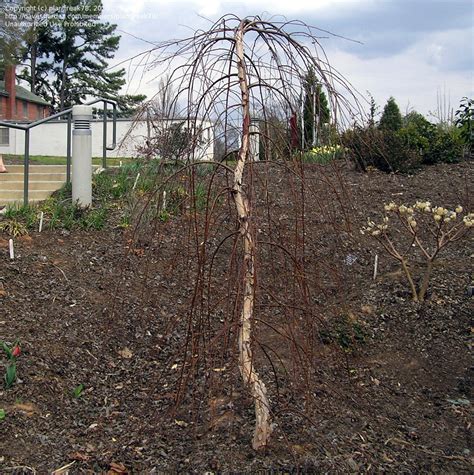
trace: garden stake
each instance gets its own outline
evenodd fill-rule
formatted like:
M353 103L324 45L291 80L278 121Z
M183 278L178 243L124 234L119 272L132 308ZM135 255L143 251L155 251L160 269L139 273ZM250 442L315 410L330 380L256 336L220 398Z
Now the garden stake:
M163 196L162 207L162 211L166 211L166 191L163 191Z
M140 173L137 174L132 190L133 189L134 191L136 187L139 179L140 177Z
M38 230L40 234L42 232L43 222L44 217L44 213L45 212L41 211L40 216L39 226L39 230Z
M9 239L9 249L10 259L13 260L14 258L14 248L13 239Z

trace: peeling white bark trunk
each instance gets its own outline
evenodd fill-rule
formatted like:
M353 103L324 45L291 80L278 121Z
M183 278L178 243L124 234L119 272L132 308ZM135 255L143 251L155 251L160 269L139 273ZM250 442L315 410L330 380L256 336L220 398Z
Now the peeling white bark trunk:
M237 211L240 227L240 232L243 238L244 246L244 264L245 268L244 283L244 296L239 335L239 368L245 385L248 385L255 403L256 425L252 445L255 450L259 450L267 445L272 429L267 393L265 385L261 380L253 365L253 356L251 346L252 319L254 310L255 265L255 245L253 241L249 219L249 203L242 186L244 168L249 155L250 137L250 116L247 74L244 59L244 45L243 40L245 25L243 21L235 33L236 47L236 53L238 60L238 73L242 99L243 121L242 140L234 173L233 196Z

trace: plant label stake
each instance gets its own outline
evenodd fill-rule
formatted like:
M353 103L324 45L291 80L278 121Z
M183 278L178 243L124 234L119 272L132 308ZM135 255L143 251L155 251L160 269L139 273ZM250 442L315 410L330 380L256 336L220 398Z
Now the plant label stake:
M44 215L44 214L43 210L40 214L39 228L38 230L40 234L42 231Z
M163 191L163 196L162 207L162 211L166 211L166 191Z
M134 191L136 187L139 179L140 177L140 173L137 174L132 190L133 189Z
M376 280L377 275L378 271L378 254L375 255L374 265L373 280Z
M10 259L13 260L14 258L14 248L13 239L9 239L9 249Z

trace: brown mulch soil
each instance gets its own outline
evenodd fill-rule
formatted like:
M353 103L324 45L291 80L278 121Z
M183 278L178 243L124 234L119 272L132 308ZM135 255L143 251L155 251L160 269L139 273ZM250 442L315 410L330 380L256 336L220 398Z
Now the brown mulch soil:
M425 304L413 304L399 266L358 230L368 216L377 216L385 201L411 202L422 198L451 208L460 203L468 210L474 175L474 163L427 167L412 176L339 170L346 187L334 206L324 194L337 179L329 167L309 166L305 173L306 187L317 191L306 196L304 260L309 273L322 262L332 262L335 277L321 269L319 281L307 280L314 308L321 308L321 331L313 342L311 380L301 387L295 378L282 376L282 367L292 374L292 354L278 335L261 326L255 331L270 355L277 354L283 364L272 366L260 351L256 364L268 386L276 425L269 447L260 454L250 448L255 415L251 401L241 383L232 352L237 340L230 338L222 351L224 334L214 333L221 353L209 351L211 368L182 371L187 364L180 354L189 331L189 304L205 309L206 298L196 305L197 274L193 263L203 244L190 245L190 217L185 214L159 224L155 234L145 232L133 240L132 232L111 226L103 231L46 231L15 239L17 259L8 260L8 236L0 234L0 341L21 341L17 383L11 389L0 389L0 408L6 411L0 423L0 473L46 473L69 465L70 473L107 471L111 473L203 472L308 472L471 473L472 467L470 385L473 305L466 288L472 284L473 234L445 249L438 260ZM281 329L286 325L284 316L296 314L283 305L276 310L269 304L280 296L298 307L298 297L282 273L288 264L266 250L262 255L258 313ZM259 231L263 237L278 234L278 243L290 238L294 224L287 202L298 187L278 168L255 183L272 189L267 207L273 215ZM226 276L235 271L228 263L233 250L230 238L213 262L215 280L208 288L216 294L227 285ZM235 219L223 218L212 223L218 231L208 238L215 248L222 238L235 229ZM229 301L213 306L213 330L226 320ZM331 233L333 221L342 220L343 207L353 223L350 228L340 228L336 239ZM181 405L175 406L179 376L192 374L192 380L181 395ZM372 280L374 254L379 253L379 276ZM72 395L79 383L85 388L78 398ZM293 318L308 318L305 311ZM421 260L413 262L415 272Z

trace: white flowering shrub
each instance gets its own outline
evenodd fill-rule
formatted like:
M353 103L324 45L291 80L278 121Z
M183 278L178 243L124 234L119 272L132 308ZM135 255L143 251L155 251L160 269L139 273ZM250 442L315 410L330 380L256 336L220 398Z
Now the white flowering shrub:
M361 233L370 235L377 240L388 254L400 262L409 283L414 302L424 302L426 293L433 268L433 262L438 256L441 250L449 244L467 236L474 224L474 213L463 213L463 208L459 205L453 210L438 206L434 206L428 201L417 201L414 205L408 206L403 204L399 205L393 202L384 205L385 214L379 224L368 218L368 224L361 229ZM420 282L418 287L409 266L409 256L414 248L418 248L427 262ZM394 231L405 235L409 242L395 243L393 237Z

